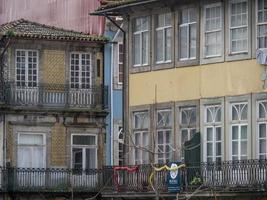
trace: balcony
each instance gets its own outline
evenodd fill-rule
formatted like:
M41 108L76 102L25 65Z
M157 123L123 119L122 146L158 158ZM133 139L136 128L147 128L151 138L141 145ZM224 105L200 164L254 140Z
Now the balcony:
M102 86L92 86L86 89L73 89L68 85L44 84L40 84L36 87L17 87L15 83L9 82L4 84L2 91L1 100L6 105L20 107L25 107L29 106L35 108L33 107L54 108L73 109L77 108L92 109L104 109L107 104L107 88Z
M63 169L31 169L9 168L0 168L0 187L2 191L13 192L90 192L97 192L101 190L103 194L107 196L117 195L146 194L155 195L155 192L152 188L149 182L149 177L153 169L151 165L137 166L137 170L133 172L123 171L115 171L113 167L104 167L101 169L81 170ZM203 163L196 165L189 165L180 171L181 189L180 195L187 193L191 193L198 188L205 190L210 190L227 193L248 192L267 192L267 160L246 160L244 161L239 161L216 163ZM168 171L162 171L155 173L153 180L153 185L156 191L162 194L168 194L167 177ZM117 177L115 180L115 173Z

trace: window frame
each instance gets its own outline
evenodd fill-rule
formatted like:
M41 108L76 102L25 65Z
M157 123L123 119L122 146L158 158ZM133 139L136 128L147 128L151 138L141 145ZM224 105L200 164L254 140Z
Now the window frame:
M231 53L231 40L230 33L231 35L230 26L230 19L231 21L230 14L230 2L233 1L245 1L243 0L229 0L226 4L225 15L226 13L225 32L225 57L225 61L231 61L240 60L251 59L252 57L252 46L253 48L253 57L255 57L256 44L254 39L252 41L252 33L253 35L253 39L254 37L255 38L254 34L256 34L256 30L257 26L255 17L253 16L256 16L255 9L254 1L249 0L245 0L247 1L247 16L248 26L247 24L248 30L248 44L247 51L245 52L235 53ZM256 24L252 26L252 22Z
M236 55L241 54L248 53L249 49L249 28L250 30L249 23L249 4L248 0L229 0L228 3L228 22L229 26L227 26L229 41L228 43L229 47L229 55ZM241 2L246 2L247 4L247 9L246 7L247 15L247 25L243 25L232 28L231 27L231 4L234 3L238 3ZM232 46L231 41L232 43L231 30L236 29L243 28L247 27L247 50L242 51L238 51L234 52L232 50Z
M229 153L229 160L233 160L233 156L237 156L239 161L242 156L244 156L241 152L241 144L243 140L241 137L241 130L242 126L246 126L247 128L247 139L246 137L247 150L246 159L249 159L250 155L249 146L250 136L249 138L250 122L250 110L249 105L251 104L247 101L241 100L240 101L230 102L229 107L229 130L229 144L230 148ZM246 104L247 106L247 119L245 120L233 120L232 117L233 117L232 114L233 105L240 105L242 104ZM238 142L238 153L237 155L233 155L232 151L233 147L232 141L233 143L232 134L233 134L232 129L233 126L237 126L238 128L238 139L236 140L234 140Z
M15 84L17 88L22 88L20 89L27 88L38 88L39 84L39 54L39 50L35 49L22 49L18 48L20 49L15 49L15 81L16 84ZM17 86L17 81L18 83L17 76L18 76L17 71L17 63L18 65L17 58L17 52L19 51L24 51L25 53L25 86ZM36 86L28 86L29 81L28 78L29 78L28 75L29 64L28 61L28 54L30 51L35 52L36 52Z
M163 12L165 13L160 13L155 15L154 18L155 23L154 33L155 49L155 54L154 52L155 61L154 61L156 65L158 65L169 64L173 62L172 49L173 51L173 39L174 35L173 16L173 12ZM157 41L157 33L158 31L162 31L163 33L163 51L162 49L163 54L162 55L163 59L159 61L157 59L157 45L155 44L159 43ZM170 29L171 35L171 43L170 50L171 55L170 56L170 60L167 60L166 57L166 34L167 36L166 32L169 28ZM158 16L160 15L164 15L164 26L159 27L156 22L158 21ZM165 25L166 14L170 14L171 18L171 22L170 25Z
M133 144L132 151L131 155L133 159L131 159L133 165L134 163L134 166L137 162L136 163L135 150L136 150L135 145L135 134L138 133L140 134L141 132L141 136L143 139L143 133L147 133L148 135L148 148L150 148L150 141L149 143L150 137L150 133L149 135L150 127L150 109L148 109L147 107L143 109L142 108L138 109L133 109L131 112L131 128L132 132L130 137L131 137L130 142L134 143ZM147 127L135 128L135 114L138 113L147 113L147 118L148 122ZM140 149L139 149L137 150L141 151L141 158L142 156L143 158L144 150ZM148 158L147 163L149 163L150 158L149 152L145 152L146 153L148 154ZM142 162L137 164L141 164L146 163L143 159ZM143 145L143 140L142 143Z
M75 89L81 90L85 90L92 89L93 77L93 54L90 52L72 51L69 54L69 85L70 89L76 90ZM82 74L82 57L83 53L85 55L89 55L90 67L89 65L90 69L89 71L90 75L89 80L90 78L89 88L83 88L81 87L83 83L82 83L81 79L83 78L81 74ZM72 83L71 79L72 77L71 73L72 71L71 67L72 65L71 63L72 59L72 55L79 55L79 62L78 67L79 65L79 71L78 69L79 77L78 75L79 80L78 85L79 83L79 88L75 88L75 82ZM70 86L73 84L74 84L74 87ZM87 76L86 78L88 78Z
M224 61L225 52L224 47L225 49L225 41L224 37L225 33L224 26L225 28L225 7L223 2L216 0L215 2L207 3L201 6L201 20L202 18L201 24L201 28L200 32L201 36L200 41L200 64L206 64L222 62ZM206 8L217 7L215 6L220 6L222 16L221 17L221 35L222 39L221 48L221 54L217 56L213 57L209 56L207 57L205 54L206 49L205 48L205 26L205 22L202 21L205 20L206 14Z
M265 22L259 23L258 20L258 11L259 5L258 1L260 0L255 0L255 16L256 16L255 20L256 24L255 22L256 26L255 37L255 47L256 49L260 49L259 47L258 38L259 26L262 25L266 25L267 27L267 21ZM263 48L267 48L267 44L266 47ZM267 39L267 34L266 37Z
M267 99L265 97L264 99L260 99L256 100L256 118L255 116L256 120L256 135L257 135L256 139L256 143L255 147L257 147L256 150L256 158L258 159L262 159L260 158L261 154L266 156L265 157L267 158L267 115L266 118L260 118L259 115L260 106L259 108L260 103L267 103ZM265 124L266 128L266 138L265 136L266 143L265 150L266 148L266 153L260 153L260 142L261 138L260 137L260 130L259 126L262 124Z
M123 68L124 65L123 62L124 61L120 62L120 53L124 58L124 54L123 50L124 46L123 42L118 42L117 45L118 50L117 48L118 58L117 58L118 60L117 65L118 67L117 72L118 80L117 78L118 82L117 81L118 85L122 85L123 83L123 71L124 70L120 71L120 67L121 63ZM120 52L120 45L122 45L122 53L121 54ZM120 73L122 75L122 79L120 82Z
M148 66L149 65L150 55L149 56L150 50L150 41L149 43L150 37L150 31L151 33L150 24L150 16L138 16L140 17L135 17L132 22L132 41L133 57L132 55L133 67L136 68L146 66ZM148 34L147 47L147 63L143 62L143 60L142 53L140 53L140 64L135 64L135 60L134 49L135 45L134 40L134 36L136 35L140 35L140 49L138 50L142 50L140 52L142 52L143 46L143 42L142 41L144 32ZM143 30L137 31L134 30L135 26L135 20L140 19L144 20L144 18L147 18L148 22L148 26L147 30Z
M82 148L83 157L82 164L82 170L89 170L87 169L86 168L86 161L84 159L84 151L87 149L95 149L95 159L96 157L95 164L95 168L89 168L92 169L97 169L98 167L98 138L97 134L85 133L72 133L71 136L71 143L70 148L71 154L70 165L72 169L74 169L73 162L73 148ZM73 142L73 136L94 136L95 138L95 145L74 145Z
M18 132L17 135L17 150L16 155L18 155L19 147L27 146L34 147L42 147L43 153L43 165L45 169L47 166L47 161L46 163L47 155L47 151L46 147L47 147L46 135L45 133L35 132L27 132L21 131L23 132ZM26 144L21 144L20 141L20 136L23 135L41 135L43 139L43 143L42 145ZM17 161L18 163L18 158Z
M178 38L175 39L177 39L179 44L178 49L180 49L176 52L178 52L178 61L182 62L185 61L191 61L197 59L197 53L198 55L197 46L198 39L197 41L198 29L198 18L197 13L198 15L197 8L195 7L188 7L180 10L180 12L178 12L178 21L177 26ZM192 32L188 31L187 36L188 49L188 54L187 58L181 58L181 27L187 27L189 31L192 24L193 25L195 24L196 26L196 56L192 57L188 55L190 55L190 41L191 37L190 33ZM182 14L183 10L188 10L193 8L196 13L196 18L194 22L187 22L182 24L181 19Z
M156 138L155 136L156 142L156 146L155 150L156 150L155 162L158 163L159 163L159 158L158 157L159 154L158 149L158 145L159 145L163 146L163 150L164 148L164 151L169 144L169 152L167 152L165 151L161 153L163 156L164 157L160 160L163 160L165 164L167 160L171 161L173 157L174 152L172 151L173 147L172 136L173 138L173 112L172 108L164 108L164 104L162 108L160 108L160 107L156 109L155 115L156 131ZM163 126L158 124L158 114L161 112L169 112L170 121L168 125L163 125ZM163 136L163 144L158 144L158 136L159 132L162 132ZM169 132L169 141L167 144L166 139L166 133ZM166 153L170 154L169 155L169 157L166 156Z
M208 158L209 157L213 159L211 160L215 163L217 158L221 158L221 161L223 161L223 157L224 153L223 154L224 136L224 126L223 119L224 121L223 115L224 117L223 110L223 106L221 102L216 102L212 103L208 103L203 105L203 131L204 135L203 140L204 144L203 145L203 158L204 162L207 162ZM221 113L221 121L219 122L214 121L210 122L207 122L207 114L208 108L212 108L213 107L220 107ZM207 136L207 130L208 128L212 128L212 135L213 139L212 141L208 141ZM207 145L208 143L212 143L212 156L209 156L207 154ZM221 129L221 139L219 140L216 139L216 129L219 128ZM221 145L221 155L219 156L217 156L217 151L216 147L217 143L220 143ZM215 114L215 118L216 120L216 116Z

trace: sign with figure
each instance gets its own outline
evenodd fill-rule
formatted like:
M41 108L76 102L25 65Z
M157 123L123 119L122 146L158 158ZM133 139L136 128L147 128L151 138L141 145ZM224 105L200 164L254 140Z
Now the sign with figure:
M168 186L168 191L171 192L179 192L180 190L180 174L178 169L174 170L169 170L167 178ZM177 168L179 164L180 163L174 162L173 162L169 164L169 167L172 168Z

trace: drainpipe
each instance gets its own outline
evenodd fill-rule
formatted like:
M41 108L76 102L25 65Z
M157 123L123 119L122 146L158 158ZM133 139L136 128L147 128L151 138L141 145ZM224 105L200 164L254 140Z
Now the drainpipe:
M125 99L126 89L125 85L126 81L126 73L125 75L126 67L126 47L125 49L126 43L126 34L125 30L116 23L111 17L106 14L104 16L114 24L123 34L123 76L122 93L122 108L123 110L122 115L123 125L122 127L124 135L127 132L125 128L126 126L125 114L126 110L126 97Z
M113 141L114 137L113 130L113 72L114 62L113 58L114 50L113 51L114 47L114 44L111 44L111 61L110 78L110 132L111 130L110 137L110 143L111 141L110 145L111 149L110 150L110 162L112 166L114 162L113 155L113 147L114 149Z

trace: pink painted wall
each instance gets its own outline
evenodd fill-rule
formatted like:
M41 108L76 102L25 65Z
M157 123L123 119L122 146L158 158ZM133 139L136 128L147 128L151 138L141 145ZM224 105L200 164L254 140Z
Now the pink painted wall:
M41 23L55 26L78 31L84 32L90 34L102 35L104 32L104 28L105 20L103 17L93 16L89 16L89 13L92 12L100 5L99 0L0 0L0 24L1 24L22 18Z

